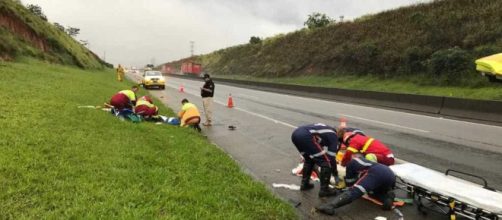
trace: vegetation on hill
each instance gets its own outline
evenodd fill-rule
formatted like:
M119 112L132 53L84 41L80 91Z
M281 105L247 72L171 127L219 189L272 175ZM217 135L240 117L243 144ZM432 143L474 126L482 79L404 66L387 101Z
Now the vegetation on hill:
M229 156L192 129L144 122L137 124L122 121L107 112L92 108L78 108L78 106L99 105L108 100L115 92L130 87L132 83L118 83L112 70L88 71L29 60L21 63L0 61L0 98L4 104L0 106L0 121L1 127L0 139L0 219L296 219L293 207L273 196L264 186L243 173L238 166ZM174 115L171 111L159 104L161 114Z
M423 76L423 83L446 85L465 85L478 84L480 80L485 80L475 73L474 59L502 51L502 1L450 0L437 0L430 3L413 5L362 17L353 21L333 23L321 28L309 29L305 28L294 32L265 39L261 43L239 45L192 58L203 64L204 69L208 72L220 75L236 74L263 77L284 77L318 75L323 76L371 75L384 79L414 75Z
M27 56L32 57L50 62L78 66L82 68L100 68L111 65L103 61L96 55L69 35L54 25L48 22L44 16L38 16L24 6L17 0L1 0L0 5L0 60L13 60Z

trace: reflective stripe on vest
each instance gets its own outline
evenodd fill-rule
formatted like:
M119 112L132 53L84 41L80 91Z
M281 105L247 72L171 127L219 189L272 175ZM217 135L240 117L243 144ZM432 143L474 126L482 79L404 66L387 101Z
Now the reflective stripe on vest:
M352 147L349 146L347 149L349 151L353 152L354 153L358 153L359 152L356 148Z
M137 101L136 106L144 105L150 108L152 108L156 106L147 101L142 99L141 99Z
M371 138L367 140L364 145L363 150L362 148L361 153L365 153L366 151L374 140L375 139Z

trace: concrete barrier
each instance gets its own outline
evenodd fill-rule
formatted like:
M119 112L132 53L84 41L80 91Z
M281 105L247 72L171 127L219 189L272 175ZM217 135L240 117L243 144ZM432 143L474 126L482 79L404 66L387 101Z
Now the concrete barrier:
M495 122L502 122L502 102L497 101L481 100L476 100L455 98L445 97L443 107L440 112L441 115L473 119Z
M213 78L216 83L236 85L240 87L300 96L331 100L343 102L385 107L434 114L494 122L502 123L502 102L496 101L475 100L434 96L407 94L355 90L297 85L262 82L248 81L231 79ZM181 75L173 75L174 77L203 80L198 77Z

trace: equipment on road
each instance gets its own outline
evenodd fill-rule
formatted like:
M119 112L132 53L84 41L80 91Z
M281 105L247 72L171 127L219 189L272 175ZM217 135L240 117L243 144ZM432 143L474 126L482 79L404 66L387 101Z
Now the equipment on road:
M481 177L466 173L452 170L447 170L444 174L412 163L406 163L404 164L394 165L390 167L398 178L397 185L399 188L403 189L409 193L418 205L418 209L421 213L425 213L424 208L429 208L450 216L450 219L455 220L457 215L472 219L479 219L494 220L502 218L502 193L490 188L485 180ZM483 186L452 176L451 173L455 173L477 178L481 179L484 183ZM429 201L425 205L423 201Z
M227 107L229 108L233 108L234 106L233 99L231 94L230 93L228 99L227 103Z
M347 123L346 125L347 120L345 118L341 118L339 119L340 123L339 128L342 128L347 127Z
M184 93L184 88L183 84L180 84L179 91L180 93Z

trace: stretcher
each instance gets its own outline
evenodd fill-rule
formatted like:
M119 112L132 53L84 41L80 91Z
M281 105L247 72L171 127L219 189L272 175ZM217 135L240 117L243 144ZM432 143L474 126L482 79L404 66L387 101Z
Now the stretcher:
M480 219L493 220L502 219L502 193L498 192L492 188L488 187L487 181L480 177L467 173L451 170L447 170L444 174L412 163L407 163L390 166L397 177L397 187L406 190L415 201L420 212L425 213L425 208L429 208L441 212L450 216L450 219L455 220L458 215L469 219ZM478 178L483 181L484 185L479 185L453 176L452 174L459 175L466 175Z

